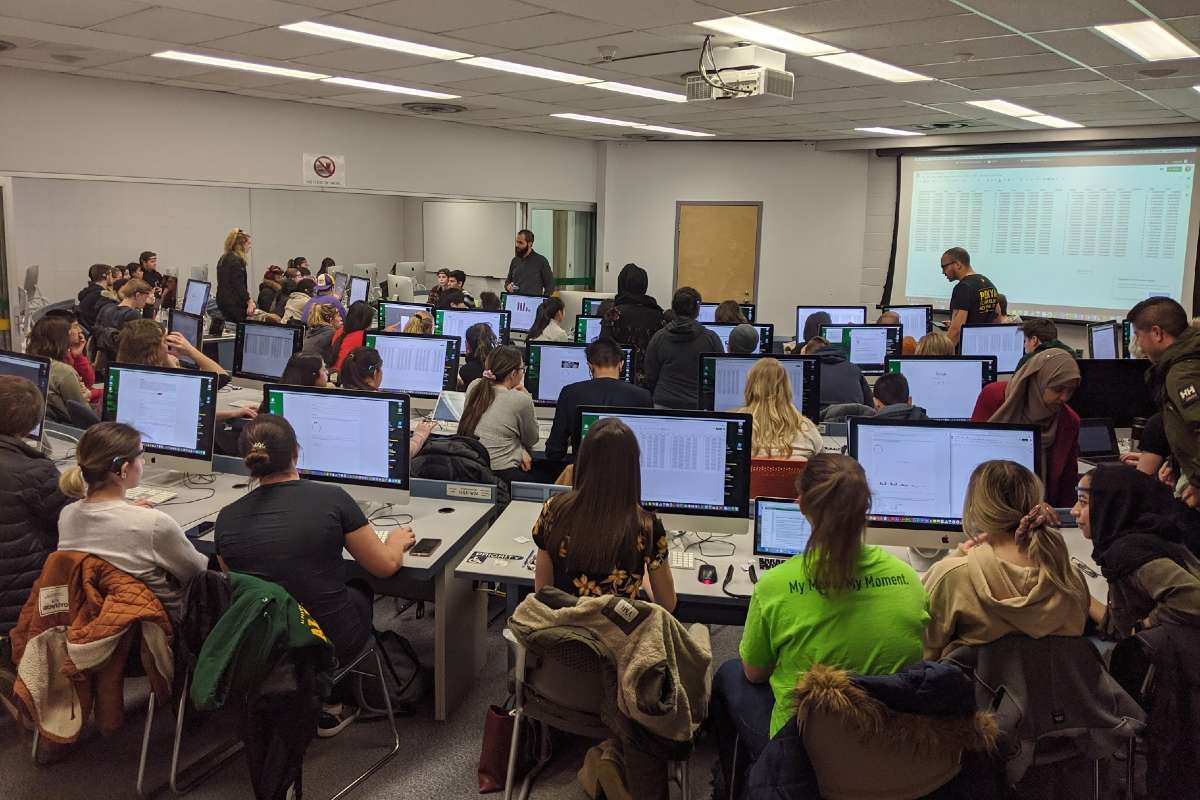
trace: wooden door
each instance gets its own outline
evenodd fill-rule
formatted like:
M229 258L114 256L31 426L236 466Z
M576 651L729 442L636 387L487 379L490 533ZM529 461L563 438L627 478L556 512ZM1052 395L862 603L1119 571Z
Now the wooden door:
M690 286L697 289L706 302L718 302L731 299L741 302L756 302L757 277L760 245L762 204L757 202L696 202L678 201L677 205L675 287Z

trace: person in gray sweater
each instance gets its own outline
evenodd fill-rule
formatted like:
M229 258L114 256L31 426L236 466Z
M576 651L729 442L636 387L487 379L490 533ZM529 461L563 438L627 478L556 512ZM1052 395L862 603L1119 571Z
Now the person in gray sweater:
M491 470L496 476L508 481L525 479L532 466L530 451L540 439L532 398L523 386L524 364L518 347L506 345L493 350L488 356L482 377L473 381L468 387L465 406L459 423L458 435L476 437L489 452Z
M675 318L666 326L654 334L647 346L645 357L646 388L650 390L656 407L683 409L697 409L699 400L699 357L705 353L724 353L724 347L719 336L696 321L701 300L700 294L692 287L680 287L672 297L672 309Z

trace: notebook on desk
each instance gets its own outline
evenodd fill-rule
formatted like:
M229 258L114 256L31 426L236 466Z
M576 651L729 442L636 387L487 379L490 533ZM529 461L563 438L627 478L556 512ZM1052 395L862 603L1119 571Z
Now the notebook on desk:
M1110 463L1119 462L1120 454L1114 427L1108 419L1093 419L1080 420L1079 443L1079 457L1081 461L1093 464Z
M810 524L801 511L795 499L759 497L755 499L754 552L760 570L766 570L779 565L793 556L804 551L811 534Z

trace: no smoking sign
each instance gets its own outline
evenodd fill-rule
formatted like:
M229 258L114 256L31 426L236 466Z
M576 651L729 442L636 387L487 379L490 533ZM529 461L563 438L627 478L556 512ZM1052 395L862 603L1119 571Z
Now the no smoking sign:
M345 156L335 155L304 153L302 159L302 184L308 186L346 186Z

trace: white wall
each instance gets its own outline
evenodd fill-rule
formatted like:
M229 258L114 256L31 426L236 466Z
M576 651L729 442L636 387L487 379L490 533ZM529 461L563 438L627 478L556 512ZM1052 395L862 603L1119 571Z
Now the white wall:
M426 200L422 206L424 262L430 275L440 268L461 269L469 275L505 278L512 255L512 242L520 224L517 204L501 202L463 202Z
M794 335L794 306L805 304L849 304L861 301L863 246L868 197L868 154L862 152L826 153L795 143L674 143L608 143L602 162L604 173L603 254L597 265L603 290L615 291L618 272L626 262L635 262L650 273L650 291L666 308L673 290L675 201L760 201L764 204L757 299L760 319L775 322L777 336Z

